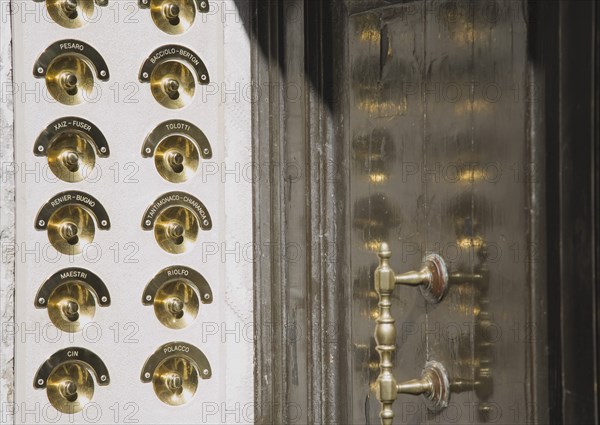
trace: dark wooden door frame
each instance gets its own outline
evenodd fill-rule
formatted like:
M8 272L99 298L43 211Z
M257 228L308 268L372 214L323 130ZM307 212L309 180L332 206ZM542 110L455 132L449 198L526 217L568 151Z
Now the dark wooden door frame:
M333 103L343 96L343 87L335 83L334 76L343 53L332 48L344 44L343 21L335 16L344 4L325 1L258 0L252 3L253 17L247 26L252 35L255 96L254 123L254 161L262 171L254 190L255 216L255 240L259 250L255 266L256 378L256 422L265 424L280 423L348 423L348 357L349 343L346 314L349 303L348 269L345 259L347 213L345 203L347 159L343 141L342 126L333 112Z
M600 82L599 53L599 9L596 3L591 1L530 2L534 40L532 44L532 61L542 77L540 86L544 94L544 120L539 127L546 139L545 159L547 164L545 177L547 206L546 217L548 296L549 416L554 423L579 424L599 423L598 381L598 304L599 300L598 263L600 210L598 206L599 193L599 86Z

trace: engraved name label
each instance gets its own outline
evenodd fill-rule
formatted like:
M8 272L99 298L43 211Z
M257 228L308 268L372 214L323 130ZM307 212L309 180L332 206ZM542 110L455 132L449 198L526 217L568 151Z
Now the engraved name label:
M57 131L63 128L67 127L68 123L66 120L64 120L59 122L55 124L54 125L54 130Z
M148 219L152 219L156 214L159 211L160 207L167 203L172 202L178 201L180 200L180 196L175 194L176 195L172 195L166 196L160 199L153 204L151 208L148 212L147 217Z
M56 198L51 201L50 204L53 207L57 207L65 202L69 202L73 200L79 203L85 204L92 208L94 208L96 204L92 199L84 195L78 194L74 196L70 194L67 194Z
M185 345L180 344L178 345L174 345L168 346L163 349L164 354L174 353L176 352L189 353L190 349L190 347Z
M148 211L145 220L152 220L165 204L173 203L186 204L194 210L198 215L204 226L210 225L210 221L208 218L208 214L202 206L200 202L189 196L177 194L170 194L156 201Z
M61 43L59 47L60 47L61 50L73 50L84 51L85 47L84 45L79 43L73 42L64 42L66 43Z
M167 271L167 275L168 277L177 276L187 276L189 275L189 271L185 269L172 269Z
M191 127L188 123L182 122L172 122L165 124L165 126L168 131L174 131L179 130L183 131L188 132L190 131Z
M92 126L85 122L77 120L68 121L64 120L59 122L58 122L53 125L54 130L57 131L70 127L76 128L88 133L92 131Z
M67 357L71 358L75 357L79 357L79 352L76 350L69 350L67 353Z
M80 129L86 132L90 132L92 128L91 125L88 124L84 122L76 120L73 120L72 122L72 126Z
M157 52L150 58L150 63L154 64L160 59L166 56L174 55L177 53L177 49L173 48L166 48Z
M201 62L199 58L192 52L184 48L168 47L157 52L149 59L152 65L161 59L165 57L172 56L179 56L184 59L188 60L194 66L198 66Z
M51 201L50 203L52 207L56 207L62 204L62 203L69 202L72 200L72 195L68 194L56 198Z
M75 278L86 279L88 275L85 272L77 270L72 270L60 274L60 277L62 280Z
M199 202L194 199L187 196L184 196L183 201L185 202L192 207L193 207L200 217L204 225L208 225L209 223L208 218L208 214L207 213Z
M192 52L186 49L181 48L179 51L179 55L189 60L194 66L198 66L200 62L199 58Z
M75 199L77 201L90 206L91 208L95 207L96 203L93 200L86 196L77 194Z

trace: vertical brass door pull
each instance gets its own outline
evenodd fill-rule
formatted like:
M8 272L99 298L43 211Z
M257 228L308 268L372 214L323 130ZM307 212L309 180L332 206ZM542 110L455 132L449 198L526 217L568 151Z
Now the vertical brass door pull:
M426 256L423 260L421 269L398 275L392 270L389 264L391 253L388 244L382 243L379 248L379 265L375 271L375 289L379 298L378 308L379 312L376 322L375 332L376 348L380 357L379 367L380 372L376 382L376 395L381 404L380 418L383 425L392 425L394 415L392 406L398 394L404 394L423 395L428 402L430 410L440 410L447 406L450 395L450 385L445 368L439 362L428 362L425 366L421 378L398 384L393 374L393 359L396 348L396 333L395 320L391 314L391 296L397 284L419 286L423 295L429 302L436 303L442 299L447 289L448 283L448 275L444 260L440 256L433 254Z

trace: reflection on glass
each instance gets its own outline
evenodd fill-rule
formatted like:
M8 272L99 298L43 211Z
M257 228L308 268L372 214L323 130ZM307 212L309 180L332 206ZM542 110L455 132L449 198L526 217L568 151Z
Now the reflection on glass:
M354 25L354 38L364 43L379 44L381 35L380 30L380 20L378 14L367 13L356 15L357 16L353 19Z
M356 164L356 168L362 173L368 176L370 183L377 184L385 182L388 178L395 159L395 144L393 139L389 133L382 129L374 129L372 132L355 135L352 142L352 157Z
M357 108L368 113L370 117L389 118L406 114L408 107L408 95L413 93L416 88L414 82L419 75L418 71L409 64L399 60L388 60L383 69L378 56L357 58L352 65L352 86Z
M368 197L358 200L353 207L353 227L359 231L366 249L372 251L377 251L381 242L386 240L390 240L389 236L391 231L399 227L401 223L401 216L400 209L393 205L385 194L377 193Z

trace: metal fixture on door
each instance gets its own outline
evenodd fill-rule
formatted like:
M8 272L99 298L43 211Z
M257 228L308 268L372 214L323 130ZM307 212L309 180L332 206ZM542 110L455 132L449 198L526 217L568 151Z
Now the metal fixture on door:
M392 371L393 365L393 356L396 349L396 331L395 320L391 314L391 295L398 284L415 286L419 287L425 299L433 304L441 301L447 290L448 284L448 273L444 260L436 254L430 254L424 257L421 269L397 275L388 264L392 253L387 243L381 243L378 251L379 265L375 271L374 283L376 291L379 297L377 322L375 332L376 348L380 357L379 365L380 373L376 382L376 395L381 404L380 418L383 425L392 425L394 414L392 407L398 394L423 395L428 403L428 409L436 411L447 407L450 396L450 384L447 373L443 365L434 361L428 361L423 370L420 378L401 383L397 383Z

